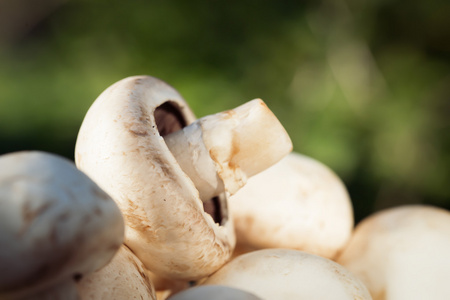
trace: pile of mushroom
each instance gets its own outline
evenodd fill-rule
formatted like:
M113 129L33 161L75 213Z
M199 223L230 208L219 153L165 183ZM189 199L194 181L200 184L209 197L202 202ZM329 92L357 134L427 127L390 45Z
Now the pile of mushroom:
M173 300L194 299L361 299L450 299L450 290L444 282L450 275L450 214L446 210L420 206L399 208L376 214L354 227L352 205L344 184L331 170L316 160L291 151L292 143L285 129L261 99L255 99L231 110L196 119L186 102L175 89L158 79L147 76L136 76L123 79L106 89L94 102L84 118L75 146L75 164L58 156L41 152L22 152L0 156L0 243L5 246L0 249L0 299L169 299Z
M196 120L184 99L171 87L158 79L147 76L137 76L121 80L104 91L91 106L80 129L75 150L75 161L77 166L92 178L116 201L124 216L126 228L125 243L137 256L154 276L172 280L198 280L213 273L230 260L235 244L235 233L228 206L228 198L243 186L248 178L274 164L292 150L292 144L284 128L262 100L256 99L234 109Z

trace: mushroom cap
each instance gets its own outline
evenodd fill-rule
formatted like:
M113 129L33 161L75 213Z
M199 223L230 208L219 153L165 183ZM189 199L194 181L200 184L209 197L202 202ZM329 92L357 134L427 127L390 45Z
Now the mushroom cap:
M77 279L103 266L110 261L123 242L124 226L121 213L115 202L88 177L75 167L73 163L66 159L52 154L37 151L7 154L0 157L0 245L0 263L2 271L0 275L0 296L11 295L17 293L34 293L54 285L61 285L63 281Z
M176 294L173 296L168 298L168 300L212 300L210 299L219 300L260 300L262 299L246 291L230 287L217 285L208 285L206 286L199 286L188 289Z
M407 205L381 211L370 216L358 224L349 243L339 257L337 261L350 270L363 281L375 299L401 300L406 299L450 299L450 287L448 283L450 276L450 213L446 210L434 207L421 205Z
M102 299L109 300L135 299L150 300L156 300L155 290L152 283L146 274L143 264L137 258L124 244L110 263L99 270L87 276L80 281L77 286L80 295L80 299L87 300L98 300Z
M229 205L235 226L238 246L236 250L245 252L244 248L256 249L267 248L286 248L300 250L328 258L334 258L338 252L344 247L350 238L354 225L352 204L345 187L341 180L326 166L314 159L297 153L291 153L278 163L249 179L246 185L234 195L230 197Z
M313 299L317 300L328 299L342 300L347 299L371 299L370 294L360 280L340 265L328 259L301 251L286 249L265 249L252 252L239 256L224 266L218 271L205 280L204 285L224 285L244 290L253 293L263 299L282 299L286 300L295 299Z
M194 121L195 117L184 100L175 89L155 78L147 76L136 76L123 79L106 89L93 103L86 115L78 135L75 152L75 159L77 166L88 174L106 191L112 196L119 206L125 218L126 230L125 243L137 256L149 270L162 277L191 280L205 277L215 271L230 258L235 245L234 228L227 211L225 194L220 196L222 207L217 208L222 212L223 219L216 221L204 209L198 191L189 177L184 173L164 141L163 136L178 130Z

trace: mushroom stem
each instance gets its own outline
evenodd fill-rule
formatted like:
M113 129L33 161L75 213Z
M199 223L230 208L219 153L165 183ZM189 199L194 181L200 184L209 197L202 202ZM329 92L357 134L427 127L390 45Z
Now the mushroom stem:
M224 185L217 172L216 166L210 155L208 150L205 145L202 138L202 130L200 122L195 122L190 125L180 130L165 136L164 137L165 142L182 169L192 181L199 192L199 196L202 201L205 202L224 191Z
M231 194L237 192L246 182L248 178L262 171L277 162L292 150L292 143L286 131L274 115L261 99L254 99L234 109L201 118L180 130L165 136L164 139L167 145L183 170L191 179L198 190L202 201L207 201L226 190Z

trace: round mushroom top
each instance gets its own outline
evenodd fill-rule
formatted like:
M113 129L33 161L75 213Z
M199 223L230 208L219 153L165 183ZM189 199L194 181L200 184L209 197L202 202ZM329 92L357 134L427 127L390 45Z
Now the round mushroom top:
M315 159L294 152L285 157L275 165L249 179L246 185L234 195L230 197L229 205L234 222L239 247L247 246L259 249L264 248L285 248L301 250L331 259L346 245L350 238L354 225L352 204L344 184L334 172Z
M199 286L187 289L168 298L168 300L212 300L210 299L219 300L262 300L253 294L243 290L225 286L217 285L207 285L205 286Z
M37 290L68 280L78 280L85 274L100 268L110 261L123 242L124 226L121 213L114 201L70 161L52 154L37 152L19 152L0 156L0 245L0 263L2 271L0 275L0 295L13 294L17 291L30 290Z
M284 249L265 249L248 253L237 257L208 278L203 284L224 285L244 290L253 293L263 299L278 299L291 300L304 299L327 300L331 299L338 300L352 300L356 299L363 300L372 299L367 289L360 280L340 265L328 259L301 251Z
M412 299L450 299L450 287L448 283L450 276L450 211L441 208L423 205L405 205L380 211L363 220L356 226L353 236L336 261L343 265L362 280L371 293L374 299L389 299L393 300Z

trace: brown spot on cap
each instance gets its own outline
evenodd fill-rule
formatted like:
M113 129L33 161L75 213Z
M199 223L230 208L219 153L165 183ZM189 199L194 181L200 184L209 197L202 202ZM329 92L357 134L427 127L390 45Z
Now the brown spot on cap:
M19 231L19 235L23 235L27 230L31 224L34 220L36 218L45 213L51 206L55 201L53 200L45 203L39 207L35 209L31 208L31 202L29 201L24 203L22 207L22 213L23 223L22 227Z
M132 129L129 129L129 132L136 136L139 136L144 137L149 135L148 131L144 129L140 129L136 130Z

